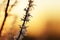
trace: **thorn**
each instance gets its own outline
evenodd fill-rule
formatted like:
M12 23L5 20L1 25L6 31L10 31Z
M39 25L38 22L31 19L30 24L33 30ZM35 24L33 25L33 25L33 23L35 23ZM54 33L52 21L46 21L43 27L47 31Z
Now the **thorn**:
M28 6L30 7L34 6L32 5L32 4Z
M31 0L28 1L31 3L33 3L33 1Z
M21 18L22 21L25 21L23 20L25 19Z
M26 7L24 10L25 11L27 11Z
M28 15L27 13L28 17L31 16L29 12Z

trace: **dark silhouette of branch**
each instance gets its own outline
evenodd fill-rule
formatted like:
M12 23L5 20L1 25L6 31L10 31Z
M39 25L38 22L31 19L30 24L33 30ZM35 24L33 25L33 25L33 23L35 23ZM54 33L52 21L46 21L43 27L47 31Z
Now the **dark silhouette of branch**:
M33 2L34 1L30 0L29 1L28 7L23 10L26 11L25 16L21 19L23 22L22 26L20 27L21 29L17 39L15 40L22 40L24 37L26 32L26 28L28 27L25 26L26 22L29 22L29 17L31 16L29 12L31 7L34 5L32 4Z
M0 38L1 36L1 35L3 28L5 22L8 15L8 13L7 12L10 0L8 0L5 12L5 16L1 27L0 32Z

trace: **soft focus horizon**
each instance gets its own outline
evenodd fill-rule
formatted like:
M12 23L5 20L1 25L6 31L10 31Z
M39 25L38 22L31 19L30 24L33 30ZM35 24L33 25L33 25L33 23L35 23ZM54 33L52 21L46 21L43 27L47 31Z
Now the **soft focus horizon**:
M53 36L53 34L56 35L60 35L60 0L32 0L35 2L33 4L36 6L32 7L31 11L30 12L32 16L31 18L30 16L30 22L27 23L28 28L27 29L27 35L29 36L38 37L44 35L46 35L48 32L49 30L51 35L52 34ZM18 32L20 28L19 29L19 25L22 25L22 21L19 19L23 18L24 14L25 14L24 9L25 8L26 8L28 4L28 0L17 0L17 4L10 10L12 11L8 11L8 16L5 23L4 28L2 32L2 36L7 35L9 34L7 33L12 33L13 35L17 35ZM4 13L5 9L6 3L3 3L4 0L0 0L0 29L4 18L4 17L5 11ZM16 0L9 0L11 1L10 4L11 5L13 5L15 1ZM7 0L6 1L7 3ZM10 9L10 6L9 7Z

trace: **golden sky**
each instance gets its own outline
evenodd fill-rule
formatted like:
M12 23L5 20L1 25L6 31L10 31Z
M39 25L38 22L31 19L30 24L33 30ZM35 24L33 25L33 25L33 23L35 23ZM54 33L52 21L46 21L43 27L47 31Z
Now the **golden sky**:
M49 20L60 20L60 0L34 0L34 5L36 5L36 6L34 6L34 8L32 8L32 10L30 11L31 14L33 16L30 18L30 22L29 23L27 23L27 26L30 26L27 28L28 30L27 29L29 35L34 35L34 36L37 36L42 34L45 33L46 30L46 26L45 27L47 21L49 21ZM17 27L19 23L18 23L14 21L15 20L15 16L18 16L19 17L17 20L19 20L19 18L22 18L24 15L25 13L23 9L27 7L27 4L28 4L28 0L17 0L19 2L12 9L10 12L8 12L9 13L9 15L11 14L11 16L7 17L6 22L5 23L4 29L6 32L8 32L12 26L12 23L15 22L15 24L14 25L17 26L15 28L17 28ZM1 8L0 9L1 9L0 14L1 17L0 17L0 26L1 25L4 17L4 7L3 6L5 5L3 5L1 6L1 4L3 4L2 2L3 2L3 0L2 1L0 0L0 6ZM11 0L10 5L12 5L14 3L15 0ZM23 23L20 21L20 26ZM18 29L14 29L14 30L18 30ZM3 15L2 17L1 15ZM7 28L9 28L7 29ZM3 7L3 8L2 7ZM15 24L16 24L16 25ZM14 28L14 27L13 27ZM3 31L4 32L4 31Z

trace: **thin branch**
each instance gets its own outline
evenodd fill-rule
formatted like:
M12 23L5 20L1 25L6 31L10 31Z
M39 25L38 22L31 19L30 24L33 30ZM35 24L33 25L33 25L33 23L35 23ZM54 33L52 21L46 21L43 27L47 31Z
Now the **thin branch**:
M11 11L12 8L17 4L17 0L15 0L14 4L10 5L12 7L8 10Z
M5 22L8 15L8 13L7 12L10 0L8 0L5 12L5 16L1 27L0 32L0 38L1 36L1 35L3 28Z
M24 38L26 31L26 25L25 27L26 22L29 22L29 17L31 16L29 12L31 7L34 5L32 5L33 1L31 0L29 0L29 2L28 7L23 10L26 11L25 16L25 17L21 19L23 22L22 26L19 28L21 28L18 38L15 40L22 40Z

